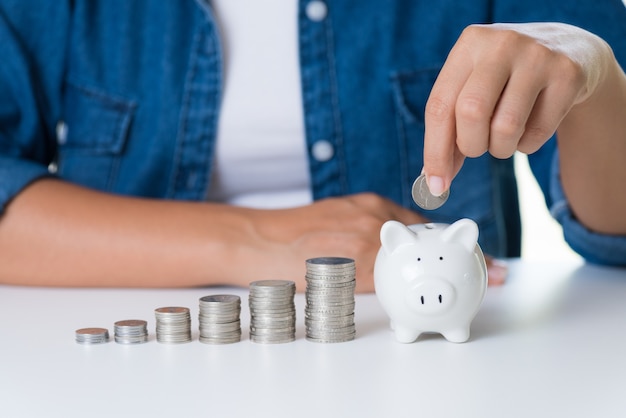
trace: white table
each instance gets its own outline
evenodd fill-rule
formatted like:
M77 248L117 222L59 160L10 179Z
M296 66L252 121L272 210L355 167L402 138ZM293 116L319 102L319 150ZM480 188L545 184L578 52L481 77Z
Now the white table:
M220 288L172 290L110 289L58 289L0 286L0 417L98 417L102 416L169 417L393 417L626 417L626 270L557 263L536 264L512 261L510 281L503 287L489 288L484 304L473 323L471 340L463 344L449 343L438 335L428 335L409 345L396 343L375 295L357 295L356 319L357 337L353 342L333 344L312 343L304 339L304 295L297 295L298 321L297 341L288 344L268 345L253 343L248 338L247 289ZM197 339L198 297L218 293L233 293L242 296L242 342L222 346L201 344ZM97 325L113 331L113 322L124 319L148 319L150 342L130 347L112 342L96 346L83 346L74 342L75 329ZM191 307L195 341L180 345L168 345L155 342L153 309L175 305Z

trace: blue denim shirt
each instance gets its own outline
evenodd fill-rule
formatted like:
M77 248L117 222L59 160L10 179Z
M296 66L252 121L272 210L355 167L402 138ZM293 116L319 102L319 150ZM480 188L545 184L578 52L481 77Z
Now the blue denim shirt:
M219 31L207 0L160 1L156 0L0 0L0 43L4 57L0 66L0 209L33 180L51 175L106 192L166 199L204 200L209 186L223 78ZM434 81L453 44L465 27L471 23L557 21L578 25L601 36L610 43L622 65L626 68L626 11L621 0L437 0L325 0L328 13L311 19L307 13L308 0L300 0L298 16L301 77L304 117L314 199L372 190L418 212L411 199L410 186L422 167L425 104ZM479 222L483 251L498 256L518 256L520 248L519 212L512 160L499 160L488 155L467 160L451 188L451 199L440 209L424 214L435 222L450 222L466 216ZM597 235L587 230L574 219L560 186L555 139L530 157L531 166L545 194L546 202L563 226L567 241L586 258L595 262L626 265L626 237ZM322 140L333 148L332 158L319 160L311 150ZM67 126L67 135L56 135L60 121ZM57 170L52 174L48 167L55 162Z

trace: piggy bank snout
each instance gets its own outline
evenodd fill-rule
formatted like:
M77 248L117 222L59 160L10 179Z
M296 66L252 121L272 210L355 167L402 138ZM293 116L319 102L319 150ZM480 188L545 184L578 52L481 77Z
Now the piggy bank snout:
M445 279L433 279L422 280L410 289L406 297L406 302L411 309L416 312L421 314L432 315L444 313L454 305L456 297L455 288Z

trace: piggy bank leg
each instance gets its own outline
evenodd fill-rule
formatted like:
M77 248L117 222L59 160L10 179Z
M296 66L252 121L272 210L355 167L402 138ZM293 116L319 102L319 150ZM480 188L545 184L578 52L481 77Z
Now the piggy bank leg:
M468 325L467 327L454 329L441 333L448 341L457 343L461 343L465 342L469 339L470 335L470 330Z
M403 343L411 343L415 341L419 336L421 332L394 324L391 328L394 330L397 341Z

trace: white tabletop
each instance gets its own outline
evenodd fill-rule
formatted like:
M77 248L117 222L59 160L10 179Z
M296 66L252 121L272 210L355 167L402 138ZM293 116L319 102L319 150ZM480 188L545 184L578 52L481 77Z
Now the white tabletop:
M358 295L355 316L358 336L353 342L330 344L308 342L304 337L304 296L296 295L298 314L297 341L285 344L267 345L250 342L248 335L247 289L215 288L173 290L111 289L55 289L0 286L0 417L34 417L131 416L140 417L347 417L360 416L383 417L626 417L626 270L573 264L551 263L540 264L512 261L509 283L501 287L488 289L485 301L472 326L470 341L461 345L448 342L439 335L428 335L411 344L397 343L388 327L388 321L375 295ZM242 298L242 342L229 345L209 345L198 342L197 321L199 296L222 293L239 294ZM146 344L128 346L111 342L96 346L83 346L74 342L74 330L85 327L106 327L113 334L113 322L124 319L147 319L151 338ZM191 310L194 342L171 346L155 342L153 309L164 306L188 306Z

